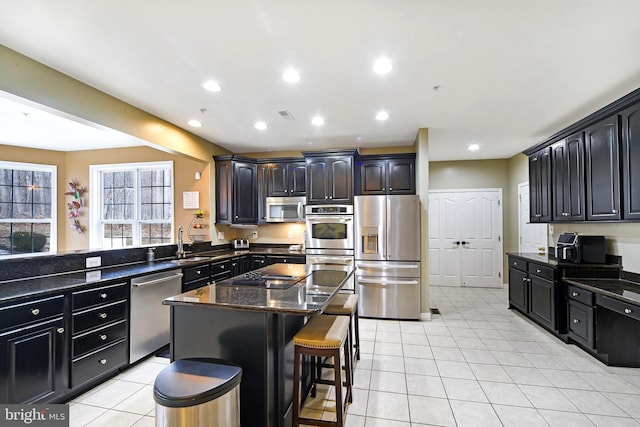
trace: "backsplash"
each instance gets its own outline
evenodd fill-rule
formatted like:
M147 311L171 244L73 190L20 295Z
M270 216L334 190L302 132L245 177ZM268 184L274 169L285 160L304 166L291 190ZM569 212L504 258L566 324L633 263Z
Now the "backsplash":
M573 232L588 235L604 235L607 240L607 253L621 257L624 271L640 274L640 224L636 223L585 223L563 224L555 223L549 225L553 227L553 232L549 236L549 245L553 246L557 240L559 235L565 232Z

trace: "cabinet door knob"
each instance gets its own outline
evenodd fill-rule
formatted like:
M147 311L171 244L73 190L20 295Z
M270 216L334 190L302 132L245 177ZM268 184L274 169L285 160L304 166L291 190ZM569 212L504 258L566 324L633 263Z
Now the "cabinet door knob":
M105 341L107 339L107 335L106 334L102 334L98 337L103 341Z
M572 296L575 297L576 297L580 294L577 292L572 292Z
M239 217L240 216L236 215L235 218L238 219Z
M107 318L107 313L99 313L99 315L98 316L103 319Z
M57 332L61 334L64 333L65 329L63 328L59 328L58 327Z
M285 189L284 192L287 193L289 191Z
M100 364L105 365L106 365L107 361L106 359L100 359L99 362Z
M517 266L518 263L514 261L513 264L515 266Z
M573 323L576 324L580 323L580 320L578 319L573 319Z
M100 296L100 298L105 299L107 298L107 294L105 293L101 293Z
M625 308L624 311L624 313L629 314L630 314L634 311L633 310L629 308Z
M611 213L615 213L614 214L618 212L619 211L615 209L611 211L613 212Z
M34 316L39 314L40 312L40 310L36 308L34 309L32 309L31 312Z
M383 186L382 191L385 191L385 188Z
M325 199L328 199L328 196L325 196Z
M393 191L393 188L391 187L390 186L389 191Z

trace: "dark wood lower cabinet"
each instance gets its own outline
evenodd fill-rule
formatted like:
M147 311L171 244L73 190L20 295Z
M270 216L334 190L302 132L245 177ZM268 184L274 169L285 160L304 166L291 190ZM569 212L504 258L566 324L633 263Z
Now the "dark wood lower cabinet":
M0 403L25 403L32 404L49 402L62 395L67 387L68 377L65 370L65 352L67 335L65 326L64 317L60 316L50 320L6 332L0 335Z
M526 313L528 308L528 282L527 273L514 268L509 268L509 305L515 307Z
M551 329L556 329L556 283L531 275L529 280L530 294L530 299L529 314L539 322Z
M567 326L569 338L581 344L589 349L594 349L595 345L594 328L594 309L591 307L576 301L570 299L568 303L568 324Z

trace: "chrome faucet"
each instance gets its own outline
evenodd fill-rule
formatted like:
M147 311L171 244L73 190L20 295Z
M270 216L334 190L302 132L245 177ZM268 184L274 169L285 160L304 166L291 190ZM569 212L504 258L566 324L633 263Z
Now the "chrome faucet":
M176 257L180 259L185 257L184 245L183 238L183 227L181 224L178 229L178 237L177 248Z

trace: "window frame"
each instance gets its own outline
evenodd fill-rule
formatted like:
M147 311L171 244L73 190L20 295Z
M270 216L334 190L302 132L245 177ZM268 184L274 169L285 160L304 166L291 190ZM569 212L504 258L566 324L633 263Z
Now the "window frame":
M5 169L46 172L51 173L51 218L47 220L43 219L32 219L28 220L15 218L7 219L0 219L0 223L11 223L44 224L49 223L51 228L49 239L49 251L43 252L36 252L0 255L0 259L6 259L38 256L57 255L58 233L58 196L57 165L51 165L0 160L0 168Z
M90 248L97 250L108 250L121 248L102 248L103 237L103 224L131 224L133 242L131 246L124 246L120 249L138 247L153 247L174 244L175 218L175 188L174 161L157 161L155 162L141 162L112 164L90 165L90 193L90 207L89 211L90 231ZM141 204L139 172L143 170L156 170L159 169L169 169L170 173L171 198L171 219L165 222L171 226L171 240L165 243L141 245L141 229L140 225L160 222L156 220L144 220L140 219ZM134 184L134 220L102 220L103 207L103 186L102 177L104 172L122 172L131 171L135 172L133 180Z

